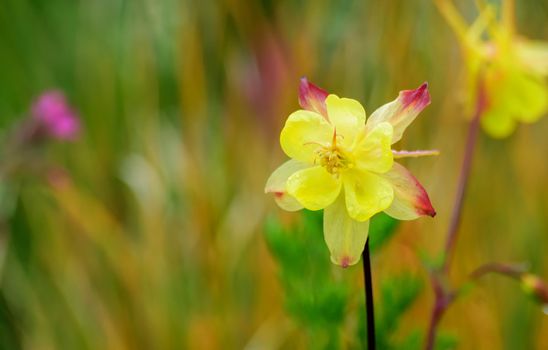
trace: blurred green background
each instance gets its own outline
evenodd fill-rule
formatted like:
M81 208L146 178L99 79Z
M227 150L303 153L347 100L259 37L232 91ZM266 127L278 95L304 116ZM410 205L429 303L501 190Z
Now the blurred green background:
M287 279L279 278L282 270L264 236L266 217L287 228L303 220L300 213L283 213L262 190L267 177L285 158L277 139L286 117L297 108L297 87L301 76L336 94L361 100L369 114L404 90L428 80L433 102L409 129L399 149L441 149L440 157L404 161L429 192L439 216L400 224L394 236L374 255L373 268L376 295L387 278L404 273L422 282L424 288L403 315L393 336L426 328L433 298L421 256L437 256L443 246L467 129L463 107L462 59L455 37L430 0L361 1L125 0L93 1L65 0L3 0L0 4L0 136L5 137L28 114L31 102L45 89L62 89L82 119L83 133L75 143L52 143L23 161L22 171L0 183L0 348L11 349L266 349L311 347L307 333L286 309ZM500 141L480 136L451 277L457 285L479 264L492 261L528 263L532 272L548 279L548 211L548 117L533 125L521 125L510 138ZM457 338L459 349L548 349L548 317L510 280L490 276L450 308L440 327ZM349 298L334 348L354 348L362 294L361 266L342 270L328 264L328 249L321 244L314 256L335 282L347 287L339 294ZM518 31L531 38L548 40L548 0L517 1ZM470 22L477 14L473 1L462 1L457 6ZM2 161L19 155L1 152ZM321 324L318 333L328 332L330 324ZM315 240L323 245L319 230Z

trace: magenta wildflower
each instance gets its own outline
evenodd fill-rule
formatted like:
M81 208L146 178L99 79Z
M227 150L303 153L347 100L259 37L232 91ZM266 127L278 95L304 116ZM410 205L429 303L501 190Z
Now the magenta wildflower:
M61 91L52 90L42 93L34 103L31 110L32 116L45 130L49 136L59 140L73 140L78 136L80 129L80 122L75 112L68 104L64 95Z

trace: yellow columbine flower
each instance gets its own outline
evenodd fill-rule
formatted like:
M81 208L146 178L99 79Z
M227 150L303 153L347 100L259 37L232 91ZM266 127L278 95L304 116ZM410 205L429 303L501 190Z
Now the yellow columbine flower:
M469 109L474 108L480 95L477 90L480 78L485 94L485 104L480 120L485 131L493 137L502 138L511 134L516 126L517 122L533 123L548 112L548 86L546 80L548 73L548 43L528 40L516 35L514 24L514 0L504 0L500 21L496 21L493 7L484 5L478 19L469 27L449 0L436 0L439 9L457 35L464 55L467 71L467 90L470 94L468 101L470 102Z
M281 208L290 211L303 209L316 210L324 209L324 237L331 254L332 262L344 267L358 263L368 236L369 218L382 211L400 220L411 220L423 215L435 216L435 211L425 190L406 168L394 162L394 158L409 157L433 154L437 151L391 151L391 145L400 140L405 129L430 102L430 98L426 83L415 90L402 91L397 99L377 109L366 122L366 112L358 101L326 93L303 78L300 86L299 101L302 108L289 116L280 135L280 142L283 150L291 159L275 170L267 181L265 192L274 193L276 201Z

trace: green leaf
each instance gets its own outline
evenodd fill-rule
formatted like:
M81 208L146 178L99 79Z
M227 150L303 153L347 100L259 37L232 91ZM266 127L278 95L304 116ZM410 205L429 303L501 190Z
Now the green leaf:
M422 281L407 273L384 280L380 287L380 293L374 297L377 302L375 312L377 345L379 349L389 349L394 347L391 340L393 335L397 330L400 319L416 299L423 287ZM364 349L366 342L364 328L365 330L365 317L362 311L358 321L358 337ZM416 343L411 338L407 340L408 344L406 348L412 349L411 345Z
M396 231L399 221L393 218L382 212L373 217L370 222L369 235L369 241L371 253L373 253L379 250L386 244Z
M382 303L377 321L378 325L379 333L386 338L391 334L396 331L400 318L415 300L421 291L423 286L420 280L407 273L402 275L388 279L382 283L380 291Z
M427 270L434 271L440 270L444 264L445 256L444 252L437 254L439 255L433 256L429 255L426 251L419 250L418 254L421 261L421 262Z
M454 335L442 332L440 333L439 333L436 339L435 346L435 350L451 350L456 349L458 344L458 340Z
M301 220L291 225L284 226L274 215L266 219L264 230L266 242L279 267L279 279L284 291L286 311L308 333L309 347L314 348L337 348L340 341L340 327L345 319L349 293L348 284L335 280L333 270L339 268L332 265L329 258L329 253L323 238L322 212L302 211Z
M391 346L390 349L397 350L419 350L423 349L425 340L425 336L423 331L416 329L411 332L401 341L396 345ZM435 350L449 350L456 349L458 343L458 339L453 335L441 332L437 334L436 341L434 347Z
M424 339L423 332L417 329L408 334L398 345L391 347L395 350L419 350L423 348L424 344Z

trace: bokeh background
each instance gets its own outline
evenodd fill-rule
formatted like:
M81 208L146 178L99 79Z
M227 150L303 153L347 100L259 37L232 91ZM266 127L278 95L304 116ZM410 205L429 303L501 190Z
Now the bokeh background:
M127 0L91 1L67 0L3 0L0 4L0 136L5 140L28 115L32 101L46 89L62 89L82 120L82 132L75 142L49 142L28 156L2 150L0 162L19 160L21 170L0 180L0 347L7 349L249 349L309 348L309 334L286 310L284 287L279 278L280 267L264 239L266 218L288 224L300 221L300 213L283 213L263 191L266 178L285 158L277 139L286 117L297 108L297 88L301 75L333 93L362 101L368 112L428 80L433 102L409 129L399 149L440 149L441 156L404 161L429 191L438 216L400 224L395 235L373 258L375 292L389 276L405 272L423 281L424 288L400 320L395 337L412 329L426 329L433 297L423 262L425 256L435 257L443 248L467 126L463 108L462 58L455 37L430 0L361 1ZM533 272L548 279L548 117L533 125L521 125L510 138L500 141L480 135L451 276L451 284L460 284L477 265L492 261L527 263ZM460 349L548 349L548 316L510 280L491 275L455 303L441 323L442 330L454 336ZM544 0L517 1L518 31L531 38L548 40L548 2ZM361 298L363 285L360 265L344 270L327 265L336 282L347 286L352 301ZM336 347L354 348L356 316L364 311L354 302L349 302ZM473 1L459 1L457 6L470 22L478 13ZM317 259L330 259L325 246Z

